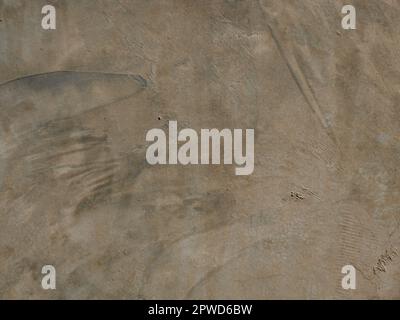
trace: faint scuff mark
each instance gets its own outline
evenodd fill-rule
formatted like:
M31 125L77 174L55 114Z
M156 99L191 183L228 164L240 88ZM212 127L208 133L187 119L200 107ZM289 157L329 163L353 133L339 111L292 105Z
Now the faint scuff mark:
M261 3L259 1L259 5L262 11L265 15L267 23L266 24L273 40L290 73L301 93L305 99L311 110L316 116L325 131L335 144L338 145L337 139L334 133L331 128L328 124L323 114L320 106L317 100L314 92L306 77L300 67L294 55L289 48L284 47L284 46L280 40L281 37L276 29L270 21L272 20L269 15L266 11Z
M277 35L277 31L272 28L270 24L267 25L269 29L272 37L277 47L289 70L299 89L304 97L306 101L313 111L317 116L324 128L329 128L322 114L321 109L315 97L314 93L305 76L298 64L294 56L286 49L282 46Z

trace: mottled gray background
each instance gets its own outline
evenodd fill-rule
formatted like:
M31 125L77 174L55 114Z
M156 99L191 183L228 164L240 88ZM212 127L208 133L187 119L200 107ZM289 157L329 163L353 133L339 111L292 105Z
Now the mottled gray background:
M191 298L313 298L400 298L400 156L400 2L396 0L265 0L231 1L159 0L0 0L0 299ZM177 120L180 128L255 128L255 170L251 176L234 176L234 166L147 166L145 134L151 128L166 128L169 120ZM46 31L41 28L41 7L51 3L57 8L57 31ZM41 267L49 263L57 268L57 290L44 291L41 287ZM344 291L341 287L341 267L352 263L357 269L357 290ZM344 31L341 26L343 4L354 4L357 10L357 30Z

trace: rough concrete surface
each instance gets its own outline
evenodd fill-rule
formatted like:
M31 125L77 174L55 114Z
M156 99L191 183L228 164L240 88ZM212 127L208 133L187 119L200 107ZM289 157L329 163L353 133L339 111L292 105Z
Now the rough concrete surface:
M0 299L178 299L182 298L293 299L400 299L400 2L396 0L246 0L170 0L0 0ZM169 119L178 121L179 128L255 128L255 171L249 176L235 176L233 165L149 165L146 161L146 132L153 128L167 128ZM341 7L350 3L357 9L357 30L343 30ZM43 30L41 8L48 3L57 8L57 30ZM349 263L357 269L357 290L343 290L341 268ZM57 269L57 290L43 290L41 268L48 263Z

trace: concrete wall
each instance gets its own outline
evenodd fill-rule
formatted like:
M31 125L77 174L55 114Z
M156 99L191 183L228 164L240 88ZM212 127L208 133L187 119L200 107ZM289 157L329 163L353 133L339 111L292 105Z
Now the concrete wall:
M400 105L400 2L391 0L303 0L253 0L241 1L149 0L0 0L0 297L4 299L196 298L308 298L362 299L400 298ZM146 132L153 128L167 128L169 120L177 120L179 128L255 129L255 170L250 176L235 176L233 165L149 165L146 161ZM357 10L357 30L343 30L341 7L351 2ZM357 290L343 290L341 267L351 263L357 270ZM41 8L48 3L56 6L57 30L43 30ZM48 263L57 269L57 290L43 290L41 268Z

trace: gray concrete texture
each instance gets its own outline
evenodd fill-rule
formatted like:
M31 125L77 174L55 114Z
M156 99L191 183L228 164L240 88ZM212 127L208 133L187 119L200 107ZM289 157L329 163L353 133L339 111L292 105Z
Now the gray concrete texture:
M181 298L290 299L400 299L400 108L400 2L395 0L322 0L174 1L139 0L0 0L0 299L177 299ZM180 128L255 128L255 170L251 176L235 176L233 165L147 165L145 133L152 128L167 128L169 120L177 120ZM57 8L57 30L41 29L41 7L49 3ZM41 289L41 268L48 263L57 269L57 290ZM342 5L353 4L357 11L357 30L342 30ZM357 269L357 290L343 290L341 267L350 263Z

